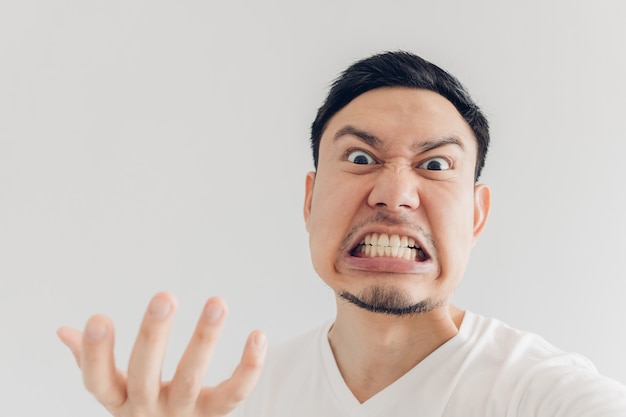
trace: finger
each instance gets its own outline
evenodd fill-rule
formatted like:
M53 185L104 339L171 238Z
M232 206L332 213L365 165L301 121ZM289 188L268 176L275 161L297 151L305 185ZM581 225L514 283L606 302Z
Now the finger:
M218 298L211 298L206 303L191 339L182 357L168 390L168 401L176 408L194 405L199 394L205 374L212 357L218 339L222 330L227 309L224 301Z
M80 361L82 338L82 333L75 329L68 327L62 327L57 330L57 335L62 342L70 349L75 359L78 366L80 367Z
M255 331L248 338L241 361L230 378L214 388L203 388L198 402L201 412L207 415L226 415L236 408L249 394L256 384L260 375L265 358L266 352L266 337L261 331Z
M173 320L173 313L177 302L172 295L167 293L158 293L152 299L145 314L134 346L129 360L127 389L129 398L134 404L149 404L157 400L161 385L161 371L169 334Z
M98 314L89 319L86 325L82 340L80 359L85 387L106 407L116 407L123 403L126 397L124 383L118 376L118 372L115 367L113 351L114 343L113 323L106 317Z

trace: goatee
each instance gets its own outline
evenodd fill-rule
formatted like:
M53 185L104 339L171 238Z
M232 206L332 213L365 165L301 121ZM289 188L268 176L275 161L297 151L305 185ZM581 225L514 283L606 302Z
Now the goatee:
M430 299L423 300L416 303L405 293L394 288L387 288L379 286L372 286L365 289L357 296L346 291L342 291L338 293L341 298L361 308L371 312L396 316L405 316L423 314L443 305L444 303Z

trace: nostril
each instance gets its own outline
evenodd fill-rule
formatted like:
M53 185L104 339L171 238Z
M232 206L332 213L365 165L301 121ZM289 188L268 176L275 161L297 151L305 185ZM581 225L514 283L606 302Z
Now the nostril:
M383 208L390 210L411 210L416 209L419 205L418 186L415 182L404 177L400 178L389 178L389 176L381 176L373 185L368 195L367 202L370 207Z

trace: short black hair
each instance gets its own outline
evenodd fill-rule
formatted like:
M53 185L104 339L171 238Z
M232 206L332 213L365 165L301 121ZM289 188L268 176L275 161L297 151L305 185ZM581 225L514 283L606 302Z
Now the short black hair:
M484 165L490 139L488 122L486 117L461 83L454 76L432 63L414 54L404 51L394 51L377 54L354 63L343 72L332 84L325 102L319 109L311 128L311 145L315 168L317 169L321 137L330 118L358 96L373 89L384 87L404 87L430 90L439 94L451 102L473 130L477 143L477 158L475 170L475 181L479 178Z

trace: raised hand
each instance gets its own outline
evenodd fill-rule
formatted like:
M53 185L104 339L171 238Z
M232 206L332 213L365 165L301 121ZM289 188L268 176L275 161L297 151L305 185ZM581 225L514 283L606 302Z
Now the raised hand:
M114 337L113 323L108 317L100 315L93 316L88 321L83 332L67 327L60 328L57 333L62 342L70 348L82 372L85 386L110 413L118 417L136 417L143 416L158 417L227 416L251 391L259 377L265 356L266 346L265 335L259 331L255 331L248 337L241 361L230 378L214 387L203 387L202 382L224 323L227 311L225 303L220 298L211 298L206 303L191 339L178 365L172 380L165 382L161 380L161 371L169 333L173 320L176 302L173 296L167 293L159 293L153 297L145 314L130 358L127 373L117 369L113 357Z

